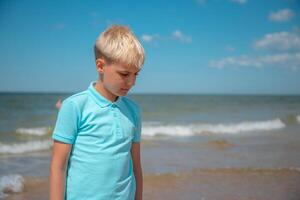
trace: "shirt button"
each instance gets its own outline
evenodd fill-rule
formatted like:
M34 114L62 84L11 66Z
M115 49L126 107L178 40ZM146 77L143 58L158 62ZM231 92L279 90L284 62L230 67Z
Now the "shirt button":
M112 104L112 107L115 108L117 106L114 104Z

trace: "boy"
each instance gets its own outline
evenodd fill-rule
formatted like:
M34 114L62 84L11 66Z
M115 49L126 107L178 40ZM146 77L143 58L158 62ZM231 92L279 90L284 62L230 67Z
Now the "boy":
M56 122L52 137L54 141L50 172L50 200L60 200L64 199L71 200L142 200L143 181L140 154L141 120L139 106L125 96L135 83L136 77L144 62L144 48L128 27L114 25L109 28L98 37L94 47L96 63L96 67L99 77L97 81L91 83L87 90L71 96L63 101Z

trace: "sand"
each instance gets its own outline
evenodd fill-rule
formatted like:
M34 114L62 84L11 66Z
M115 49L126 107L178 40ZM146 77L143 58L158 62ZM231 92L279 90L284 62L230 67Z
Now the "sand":
M187 199L194 200L268 200L300 200L300 174L299 170L293 169L264 169L242 168L224 168L222 169L197 169L174 173L144 175L144 200L164 200L168 199L177 200ZM25 191L21 194L15 194L5 198L8 200L22 200L26 199L35 200L44 200L48 199L48 183L47 179L32 179L25 182Z
M167 174L145 177L145 199L168 199L177 200L181 199L202 200L212 200L216 199L221 200L266 200L270 199L275 200L300 200L300 172L295 170L285 169L245 169L201 169L175 174Z

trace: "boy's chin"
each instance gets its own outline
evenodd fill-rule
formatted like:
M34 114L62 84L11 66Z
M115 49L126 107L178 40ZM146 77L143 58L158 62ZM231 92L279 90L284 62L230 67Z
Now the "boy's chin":
M129 90L125 90L121 89L119 93L119 96L123 96L128 95L126 94L130 91Z

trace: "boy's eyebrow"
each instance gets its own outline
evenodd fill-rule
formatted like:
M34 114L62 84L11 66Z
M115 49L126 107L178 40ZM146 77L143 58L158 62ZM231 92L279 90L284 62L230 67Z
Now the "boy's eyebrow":
M124 70L119 70L117 71L121 72L132 73L130 71ZM141 70L140 68L136 73L140 72Z

